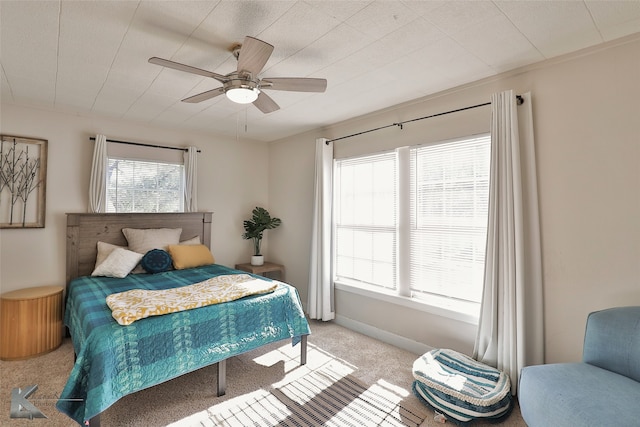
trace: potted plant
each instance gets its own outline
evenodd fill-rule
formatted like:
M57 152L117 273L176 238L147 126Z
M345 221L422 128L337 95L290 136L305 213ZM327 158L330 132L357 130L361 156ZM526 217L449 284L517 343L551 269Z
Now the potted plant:
M279 218L271 217L268 211L261 207L255 207L252 212L252 218L243 222L245 233L241 236L245 239L252 239L254 246L254 254L251 260L251 265L261 265L264 263L264 259L261 253L261 243L264 231L268 229L273 229L281 225L281 221Z

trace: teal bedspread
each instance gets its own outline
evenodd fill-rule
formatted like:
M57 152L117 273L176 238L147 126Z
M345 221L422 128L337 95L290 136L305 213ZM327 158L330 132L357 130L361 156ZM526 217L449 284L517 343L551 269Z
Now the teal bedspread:
M295 346L301 336L310 333L296 288L281 282L273 293L247 297L239 300L140 320L128 326L121 326L113 318L105 300L107 295L132 289L166 289L193 284L217 275L245 273L219 265L202 267L156 274L138 274L119 279L100 277L83 277L73 280L69 286L65 314L65 325L69 328L77 358L65 387L56 405L59 410L81 424L104 411L123 396L153 386L197 369L276 341L291 338Z

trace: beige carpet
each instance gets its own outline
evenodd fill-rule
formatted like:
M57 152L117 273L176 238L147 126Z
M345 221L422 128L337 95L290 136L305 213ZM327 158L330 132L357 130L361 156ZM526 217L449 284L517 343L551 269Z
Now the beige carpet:
M180 421L174 425L231 426L256 426L311 427L318 426L349 427L374 426L397 427L419 427L428 415L428 410L420 405L402 406L402 396L395 390L376 385L368 386L349 374L342 364L331 363L306 374L288 383L270 390L261 389L251 394L251 398L232 399L221 405L217 405L213 411L203 411Z
M367 388L366 393L383 393L400 407L419 414L427 414L421 427L434 427L443 425L433 420L433 412L423 407L411 393L412 363L418 356L328 322L312 321L307 366L299 366L299 346L292 347L290 342L282 341L231 359L227 363L227 394L221 398L215 395L217 369L214 365L140 392L124 397L101 415L102 426L187 426L246 425L248 418L228 417L230 413L239 414L239 408L248 408L257 401L277 403L276 409L261 409L260 413L265 425L277 425L290 419L290 411L283 402L291 404L301 397L292 391L292 387L327 374L355 380L357 384ZM12 362L0 361L0 426L54 427L75 425L70 419L56 410L54 406L73 364L73 349L68 338L60 348L53 352L33 359ZM9 418L11 388L25 386L37 383L39 389L28 399L49 418L29 420ZM526 427L517 408L501 425L507 427ZM473 424L477 427L495 425L481 420ZM326 420L321 420L319 424L332 424ZM342 425L335 419L334 425Z

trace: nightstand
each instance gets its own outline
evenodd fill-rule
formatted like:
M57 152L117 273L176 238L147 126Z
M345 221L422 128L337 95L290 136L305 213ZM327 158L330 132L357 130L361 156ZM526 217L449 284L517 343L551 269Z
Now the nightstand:
M258 274L267 277L272 278L269 273L279 273L279 280L284 282L285 278L285 268L283 265L269 262L264 262L264 264L259 266L254 266L249 263L237 264L235 266L236 269L248 272L254 274Z
M63 286L42 286L17 290L0 295L0 360L13 360L24 359L52 351L61 345L63 336Z

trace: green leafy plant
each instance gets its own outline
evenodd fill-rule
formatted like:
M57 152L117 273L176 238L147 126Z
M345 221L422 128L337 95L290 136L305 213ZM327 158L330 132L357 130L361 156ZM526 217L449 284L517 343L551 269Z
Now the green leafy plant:
M264 231L268 229L274 229L281 225L281 220L275 217L271 217L268 211L261 207L255 207L252 212L252 218L243 222L245 233L241 236L245 239L253 239L254 249L254 256L261 256L261 243Z

